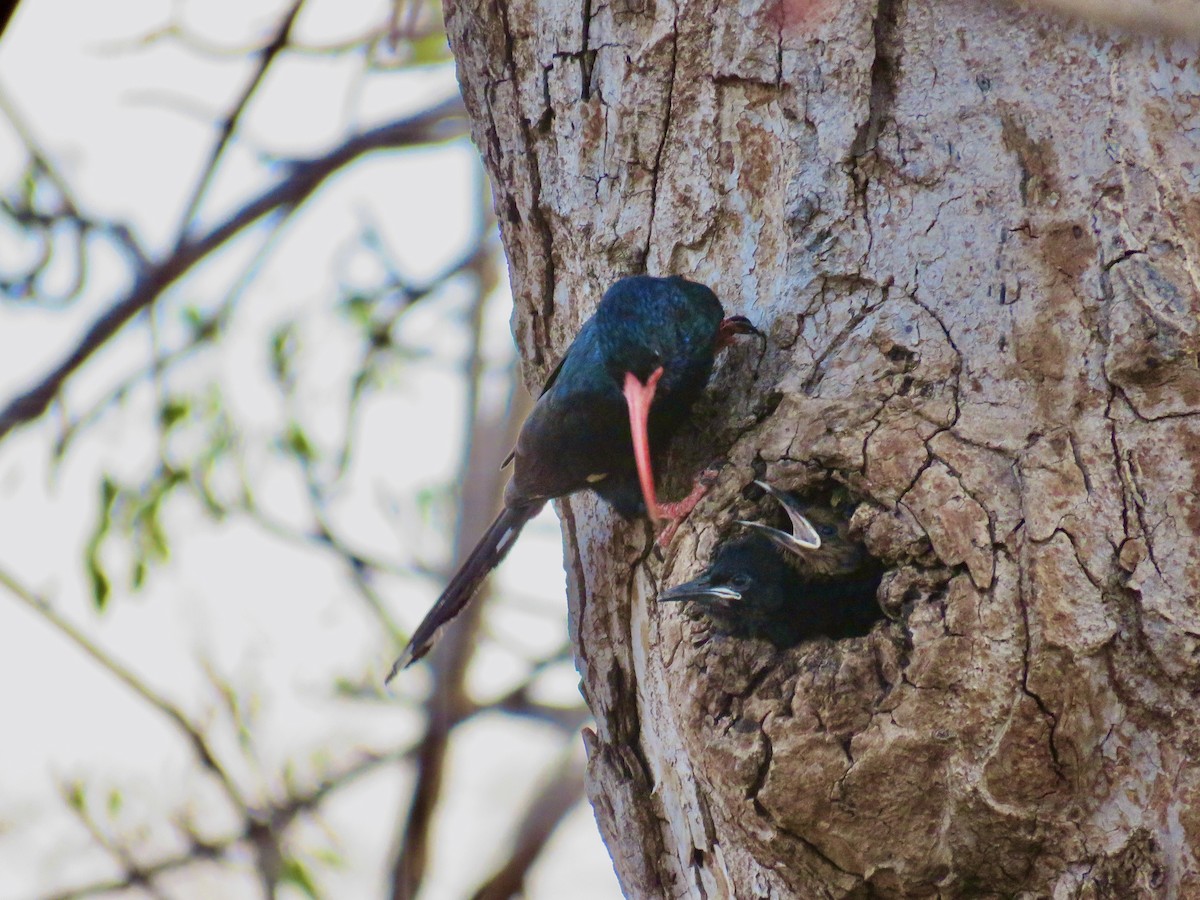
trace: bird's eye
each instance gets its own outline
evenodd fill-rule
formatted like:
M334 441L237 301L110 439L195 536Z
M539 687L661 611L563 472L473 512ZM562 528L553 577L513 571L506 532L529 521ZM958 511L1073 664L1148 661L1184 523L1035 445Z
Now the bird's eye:
M750 586L752 582L751 578L748 574L740 573L733 576L729 581L729 585L736 590L744 590Z
M824 524L816 527L818 532L822 537L831 538L836 535L836 529L833 525Z

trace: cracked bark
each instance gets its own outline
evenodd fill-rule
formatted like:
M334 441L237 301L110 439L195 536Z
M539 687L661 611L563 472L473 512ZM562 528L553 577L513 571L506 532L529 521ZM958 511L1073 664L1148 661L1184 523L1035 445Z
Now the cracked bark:
M608 282L629 271L678 272L712 284L730 312L745 313L770 334L766 353L740 345L723 360L693 428L675 447L676 491L694 467L722 454L730 463L663 559L644 525L625 526L586 495L561 503L577 666L597 727L588 735L590 795L624 889L632 897L1200 897L1200 739L1194 697L1200 680L1200 234L1200 72L1193 48L1153 38L1113 34L976 0L746 0L736 3L490 0L446 3L448 27L476 140L488 160L517 300L514 324L532 384L541 382ZM838 486L862 503L855 519L872 551L890 566L881 597L894 619L865 638L778 651L709 637L701 624L651 603L657 586L692 576L737 519L764 513L741 489L761 476L800 490Z

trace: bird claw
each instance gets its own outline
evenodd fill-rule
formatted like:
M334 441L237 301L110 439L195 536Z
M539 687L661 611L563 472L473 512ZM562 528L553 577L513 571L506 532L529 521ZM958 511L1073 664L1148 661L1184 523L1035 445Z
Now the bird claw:
M684 499L670 503L660 504L660 513L667 523L657 539L658 546L664 548L669 546L682 523L716 482L720 473L719 468L711 467L705 470L696 478L692 491Z
M779 503L787 514L791 523L791 533L755 522L739 520L739 524L757 532L785 551L799 555L820 549L821 539L815 528L803 514L792 496L763 481L754 482Z

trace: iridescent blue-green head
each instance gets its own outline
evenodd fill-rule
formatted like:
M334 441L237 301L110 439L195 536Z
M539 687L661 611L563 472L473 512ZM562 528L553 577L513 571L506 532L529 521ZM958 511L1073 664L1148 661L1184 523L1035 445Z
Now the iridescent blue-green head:
M627 374L632 374L644 385L658 368L664 369L659 389L664 390L691 375L706 375L711 371L719 332L725 316L721 304L712 290L706 286L677 277L662 278L635 276L620 279L606 292L595 314L598 339L606 368L617 383L622 384Z
M715 354L738 334L759 333L744 316L726 318L720 302L710 287L678 277L631 276L617 281L603 297L593 319L601 357L607 372L622 389L629 407L635 459L647 510L652 519L660 517L650 460L648 425L652 404L657 417L672 424L686 413L703 389L711 373Z

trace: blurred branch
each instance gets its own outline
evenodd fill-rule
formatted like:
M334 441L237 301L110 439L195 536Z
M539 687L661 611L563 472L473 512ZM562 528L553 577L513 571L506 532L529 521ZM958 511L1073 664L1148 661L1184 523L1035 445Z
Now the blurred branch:
M402 646L406 635L389 611L387 604L370 583L372 574L378 571L394 575L423 574L419 567L402 567L364 554L352 548L337 532L330 514L330 493L333 487L346 473L350 465L352 440L364 389L364 381L357 378L352 381L343 433L333 472L326 478L319 477L314 459L302 455L294 457L300 467L312 522L310 527L298 530L274 519L254 502L248 491L242 508L252 519L274 535L293 542L306 543L326 548L342 560L359 595L389 635L396 649ZM390 288L400 294L401 302L384 321L372 325L372 332L387 334L400 316L410 307L459 275L472 272L482 282L482 273L495 264L495 249L487 234L483 234L464 254L432 278L422 283L412 284L402 279L397 271L389 268ZM358 367L359 371L366 371L373 357L392 345L376 335L369 343ZM284 391L290 401L291 388L285 384Z
M21 584L4 569L0 569L0 585L64 636L94 661L166 718L183 736L204 768L212 774L235 809L244 814L250 807L229 774L218 759L201 728L195 724L177 707L160 695L119 661L112 657L57 611L46 601Z
M427 867L430 833L445 774L446 757L452 725L468 702L464 688L465 673L473 651L483 599L481 595L459 616L430 655L432 687L426 703L427 730L418 750L415 786L404 820L391 876L392 900L412 900L421 888ZM506 474L500 470L502 455L514 440L520 418L517 404L510 402L502 414L480 410L482 319L484 306L498 279L495 273L481 268L472 311L471 347L463 366L467 383L466 442L461 468L462 504L455 541L454 566L462 563L500 505ZM517 397L515 361L509 368L509 397ZM480 194L479 233L487 227L486 203Z
M375 571L389 571L394 574L401 574L401 570L380 560L370 559L349 547L335 532L328 518L327 502L320 488L313 477L311 465L305 464L303 470L314 527L310 536L313 542L326 547L343 560L359 595L367 604L396 646L402 645L404 631L390 614L386 603L370 583L370 572Z
M1112 27L1133 32L1147 32L1195 40L1200 39L1200 4L1194 0L1162 0L1156 3L1149 0L1021 0L1023 5L1040 7L1072 16L1090 24Z
M117 840L110 839L91 813L83 786L79 782L61 786L61 792L65 803L88 832L94 842L110 854L127 875L127 886L140 888L157 900L167 900L164 894L156 888L152 878L135 859L127 846Z
M1 38L14 13L19 3L19 0L0 0L0 36Z
M26 149L35 165L49 178L59 192L65 212L75 217L80 216L80 208L75 198L74 191L40 145L21 113L16 108L6 91L0 88L0 110L6 117L10 126Z
M423 882L428 853L429 836L441 791L452 724L458 711L468 702L464 688L466 670L475 649L475 640L487 587L457 619L430 655L433 682L426 706L428 718L427 732L418 751L416 784L403 829L403 836L392 873L392 900L412 900ZM515 441L515 433L524 415L519 403L512 403L509 413L501 422L483 420L475 423L463 485L463 507L459 528L457 560L463 559L496 510L505 476L498 468L499 455ZM515 362L510 375L515 396ZM489 496L484 488L494 491Z
M402 42L414 42L444 34L436 4L430 4L432 11L422 18L420 1L409 4L394 3L386 21L349 37L322 43L301 43L290 40L285 49L290 56L335 56L364 54L369 58L385 46L394 52ZM206 39L187 28L177 16L164 25L131 40L122 40L106 43L101 50L105 53L117 54L141 50L168 41L175 42L196 56L213 60L228 60L260 54L271 40L242 44L224 44ZM401 7L408 5L406 21L400 22Z
M489 281L488 270L495 267L498 250L490 230L478 235L466 252L433 277L421 283L413 283L403 278L388 256L377 231L368 227L363 241L374 250L380 263L386 268L388 276L387 289L399 297L399 303L381 320L371 324L371 336L358 366L360 372L369 371L372 362L382 351L393 348L389 336L400 317L417 302L427 297L460 275L474 275L477 281ZM366 380L354 379L348 399L344 441L337 455L337 461L333 478L338 479L345 475L351 460L351 439Z
M485 587L472 605L462 612L431 653L432 686L426 705L427 722L426 731L417 750L414 790L405 815L401 838L392 871L391 900L413 900L420 889L428 862L429 840L434 815L441 793L451 728L467 702L464 687L465 672L472 652ZM480 453L468 451L462 479L464 511L459 524L454 565L460 564L494 512L499 501L502 482L497 458L484 465L479 458ZM467 516L467 507L471 502L482 507L483 515ZM472 429L478 436L481 425L477 422ZM497 456L494 444L490 456Z
M522 893L526 877L551 836L563 819L584 796L584 765L569 749L563 756L557 769L543 785L531 802L517 828L509 858L473 893L472 900L505 900Z
M65 422L54 449L55 458L61 459L76 436L99 419L109 409L122 401L134 387L185 360L218 338L231 318L236 303L255 279L283 231L288 216L274 218L269 231L249 262L226 293L219 306L214 312L193 322L188 340L180 346L155 355L148 366L133 373L118 383L89 409Z
M446 140L465 134L464 108L457 95L411 117L394 121L354 136L324 155L287 164L287 174L280 182L246 204L201 237L183 242L170 256L141 268L130 292L94 321L64 360L27 391L15 398L0 413L0 441L17 426L40 417L71 375L130 320L155 301L187 272L244 230L270 214L293 210L310 197L330 176L360 157L384 149L397 149Z
M271 65L288 43L296 19L305 0L295 0L283 17L273 37L258 52L258 60L250 79L239 97L221 123L219 132L201 176L197 182L180 221L176 251L180 249L189 237L193 220L213 178L221 158L239 124L250 101L257 91Z
M203 838L188 826L183 827L187 842L185 850L148 862L138 862L128 849L101 832L90 817L83 822L99 845L111 854L123 870L121 875L48 895L44 900L72 900L137 887L149 889L156 877L206 861L235 859L235 850L262 840L264 828L279 837L298 817L316 811L331 795L376 771L395 764L411 762L420 750L419 745L382 752L364 752L356 759L302 791L293 791L256 813L245 811L240 829L217 839ZM565 801L570 789L568 761L534 800L516 839L513 856L532 859L538 854L531 849L540 848L553 829L549 814ZM481 714L502 710L519 714L531 714L543 721L562 721L563 734L573 739L588 714L581 706L558 717L538 715L532 703L522 710L525 702L515 698L528 696L534 677L559 654L536 666L523 683L495 702L467 707L449 725L453 729ZM66 799L79 816L84 817L82 786L75 786ZM11 588L8 578L0 571L0 582Z
M58 193L62 208L60 212L82 231L94 231L104 233L112 237L129 258L139 264L146 264L146 256L141 246L125 223L104 219L98 219L85 215L72 187L44 149L5 90L0 86L0 109L25 149L37 170L43 173Z
M0 111L28 155L29 161L23 181L24 189L13 199L0 196L0 210L25 232L28 238L40 244L40 252L35 260L14 278L0 280L0 292L18 296L35 297L46 306L52 302L41 278L49 267L59 242L71 240L75 262L72 282L65 291L57 291L56 301L64 303L79 296L88 275L88 238L91 233L106 235L134 265L139 267L145 264L144 252L124 222L90 217L84 214L72 186L41 146L32 129L7 93L0 87ZM55 202L51 206L38 188L42 181L53 189Z
M404 760L412 753L410 749L382 753L366 753L334 774L324 777L307 790L286 797L275 805L262 817L245 817L243 825L238 831L216 839L206 839L188 830L188 846L182 851L145 864L136 862L125 848L117 848L103 835L92 834L104 848L112 852L124 870L121 876L75 887L48 896L43 900L70 900L137 887L148 887L158 876L206 861L227 859L235 849L257 842L266 821L275 833L280 833L301 815L315 811L330 794L353 783L377 770ZM75 798L68 798L69 804L76 808Z
M311 456L300 395L288 411L298 426L293 457L301 464L308 506L278 522L257 506L246 469L251 458L223 413L226 395L168 391L166 375L199 349L237 334L231 322L237 299L295 212L343 168L374 152L446 141L467 133L464 106L456 95L429 109L349 137L323 155L268 163L269 186L213 212L213 193L231 162L231 147L244 148L266 84L279 76L289 55L361 52L364 71L391 61L440 64L448 57L437 21L440 7L419 0L392 0L386 21L353 41L305 46L294 42L304 0L281 0L287 4L269 34L252 46L229 49L186 32L179 3L171 23L141 40L144 46L168 38L205 54L246 57L233 105L208 117L198 156L202 163L186 194L175 232L147 238L148 253L119 219L94 218L80 203L90 196L84 181L79 195L0 92L0 113L7 113L30 162L13 194L0 197L0 209L26 236L33 269L19 266L10 295L36 298L46 308L51 264L78 259L70 300L84 294L91 276L87 256L112 244L124 263L124 281L109 294L100 294L90 323L55 366L30 374L29 389L0 403L0 439L53 408L63 415L56 453L136 389L139 410L153 378L159 415L159 469L145 484L111 482L125 519L114 518L113 531L136 533L128 519L179 484L193 489L214 517L239 510L272 533L331 552L342 560L357 591L398 646L404 636L381 595L379 574L420 574L420 565L401 566L354 549L359 540L341 526L339 493L360 469L354 453L360 404L390 375L395 361L411 359L417 353L394 336L405 309L451 282L474 291L469 354L462 362L467 391L466 440L458 484L462 486L454 555L461 560L496 509L506 477L497 468L523 416L514 365L507 375L513 398L508 412L480 407L494 384L483 351L484 307L501 278L488 192L478 167L480 209L469 248L431 280L409 279L375 231L361 239L366 251L378 253L383 275L362 276L369 289L346 298L351 320L362 328L349 362L358 362L345 395L345 424ZM289 831L299 819L320 826L320 806L343 787L397 764L416 767L412 799L400 817L391 892L411 898L423 885L453 730L482 713L544 722L564 737L573 736L589 715L582 705L558 706L537 699L547 668L569 657L569 645L533 663L517 685L480 702L464 686L479 629L480 602L461 618L430 662L434 690L425 698L423 732L403 738L404 747L341 758L294 780L291 765L268 766L257 755L256 696L239 693L210 663L199 661L209 679L195 719L51 604L1 569L0 585L168 721L234 811L209 831L188 803L132 827L111 808L88 807L84 784L65 785L64 795L96 846L110 858L109 877L53 895L65 898L131 890L157 897L175 884L163 876L212 861L244 871L249 864L265 897L282 888L309 891L308 860L294 848L310 833L306 825ZM581 794L579 767L565 762L529 803L508 860L479 890L484 899L517 890L552 832ZM254 257L216 308L184 309L184 332L154 314L172 308L157 303L183 279L234 242L272 227L262 244L236 244ZM138 315L148 314L152 346L142 365L87 393L91 399L72 418L60 399L69 380ZM367 679L338 696L365 696ZM411 690L401 701L413 713L420 697ZM168 844L146 839L168 829ZM372 260L358 270L379 273Z

